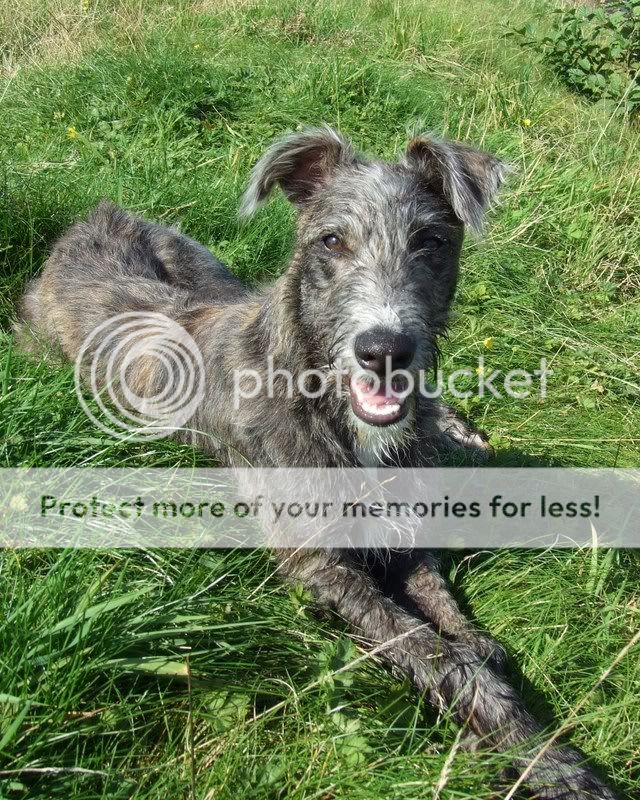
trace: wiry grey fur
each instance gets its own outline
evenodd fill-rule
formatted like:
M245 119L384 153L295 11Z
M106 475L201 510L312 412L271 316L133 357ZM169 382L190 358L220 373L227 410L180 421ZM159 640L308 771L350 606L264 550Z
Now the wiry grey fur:
M257 293L247 289L201 245L174 231L131 216L110 204L101 204L86 222L78 223L56 244L41 276L32 283L24 298L19 332L25 345L41 339L58 343L69 358L75 358L84 340L96 326L127 310L164 312L186 329L201 348L207 373L206 397L189 425L203 434L180 433L227 463L272 466L336 467L363 464L429 465L442 447L487 448L484 439L447 407L419 396L411 397L408 415L389 427L374 428L354 416L347 397L332 393L315 400L287 394L277 382L275 396L246 400L237 410L232 403L234 370L250 368L264 374L268 356L295 375L311 367L332 375L337 361L354 368L354 336L376 325L409 333L418 342L412 370L428 364L436 354L438 336L444 332L455 288L464 225L477 231L501 182L505 167L499 160L474 148L425 136L413 140L399 162L390 163L357 156L349 142L328 127L291 134L269 149L254 169L241 207L245 215L254 212L277 184L298 209L297 241L288 269L273 285ZM280 555L281 572L304 582L320 602L334 609L371 642L381 646L380 655L412 679L438 708L450 708L472 737L497 750L513 749L516 771L529 770L524 784L539 800L613 800L614 795L573 748L552 746L537 756L531 741L541 730L503 674L504 652L491 638L475 631L459 610L431 554L390 555L388 568L405 594L403 604L384 593L356 553L317 551ZM135 374L137 393L155 393L160 382L172 379L150 363ZM337 231L344 245L339 252L329 252L322 240Z

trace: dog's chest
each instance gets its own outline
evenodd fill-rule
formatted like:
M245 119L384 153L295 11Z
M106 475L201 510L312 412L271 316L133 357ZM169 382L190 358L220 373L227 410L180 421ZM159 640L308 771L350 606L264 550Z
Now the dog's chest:
M355 454L359 465L365 468L372 468L382 466L383 462L382 453L378 450L367 445L363 446L358 445L355 449Z

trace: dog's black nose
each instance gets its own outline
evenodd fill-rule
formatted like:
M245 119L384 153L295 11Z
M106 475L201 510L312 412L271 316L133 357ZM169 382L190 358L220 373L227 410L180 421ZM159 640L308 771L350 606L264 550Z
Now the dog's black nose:
M414 358L416 347L414 338L404 333L398 333L382 328L374 328L359 334L355 339L354 350L358 362L363 369L369 370L381 376L385 374L387 359L389 359L391 370L399 370L408 368Z

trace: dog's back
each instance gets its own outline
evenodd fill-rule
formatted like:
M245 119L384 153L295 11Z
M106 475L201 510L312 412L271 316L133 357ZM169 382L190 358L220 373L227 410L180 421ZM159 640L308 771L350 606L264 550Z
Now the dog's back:
M84 222L77 223L56 243L41 275L30 283L22 301L16 330L24 348L41 350L42 346L59 345L67 357L74 358L83 342L91 331L111 317L128 312L158 312L173 318L186 310L204 306L218 306L238 302L248 295L247 289L205 247L174 230L130 215L110 203L102 202Z

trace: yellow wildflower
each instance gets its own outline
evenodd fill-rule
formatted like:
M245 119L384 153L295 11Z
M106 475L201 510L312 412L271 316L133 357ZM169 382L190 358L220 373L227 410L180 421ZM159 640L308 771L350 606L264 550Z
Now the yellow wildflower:
M69 126L67 129L67 137L72 140L77 138L78 134L77 129L73 126Z
M522 119L522 125L525 127L530 127L532 123L531 119L529 118L526 118Z
M485 366L481 365L477 367L475 371L478 376L480 376L484 375L484 367Z
M494 344L494 340L493 337L489 336L483 340L483 346L487 349L492 349Z

